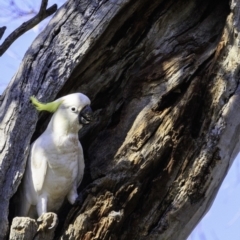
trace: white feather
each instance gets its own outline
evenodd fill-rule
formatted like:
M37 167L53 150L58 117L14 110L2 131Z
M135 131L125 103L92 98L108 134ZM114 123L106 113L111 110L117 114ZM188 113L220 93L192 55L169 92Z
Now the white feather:
M79 122L79 118L78 115L85 106L90 105L90 101L84 94L76 93L61 98L62 103L56 112L54 113L48 126L44 133L32 144L27 166L22 186L20 211L18 215L23 216L32 216L31 209L34 205L37 210L38 216L46 212L52 211L55 212L59 209L63 202L66 196L72 205L77 197L77 188L80 184L84 173L84 159L82 147L78 139L78 132L82 126ZM75 108L76 112L73 112L73 108Z

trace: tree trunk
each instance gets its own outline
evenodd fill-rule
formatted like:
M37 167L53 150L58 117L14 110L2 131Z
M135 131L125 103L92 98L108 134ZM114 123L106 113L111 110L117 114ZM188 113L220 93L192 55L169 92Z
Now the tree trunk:
M42 133L49 119L49 114L38 114L29 102L29 96L34 95L42 101L49 101L66 94L79 91L90 97L96 117L95 123L80 132L80 138L84 148L86 167L85 176L80 188L81 198L70 210L66 218L60 217L60 227L56 234L56 238L67 239L175 239L185 239L209 208L226 173L239 150L240 114L240 97L238 56L239 52L239 2L233 0L230 7L228 0L176 0L141 1L125 0L97 1L85 0L79 1L69 0L57 13L28 50L19 69L2 97L0 121L1 151L0 194L0 239L6 238L8 231L8 220L9 202L16 191L23 175L30 143Z

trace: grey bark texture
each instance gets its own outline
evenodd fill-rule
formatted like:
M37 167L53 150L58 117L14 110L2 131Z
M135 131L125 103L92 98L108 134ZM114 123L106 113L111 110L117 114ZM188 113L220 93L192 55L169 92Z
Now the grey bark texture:
M0 239L5 239L9 231L8 218L10 200L17 190L24 172L30 144L44 129L50 117L46 114L38 114L29 102L29 97L34 95L40 100L46 102L66 94L79 91L89 96L96 116L96 122L80 132L80 138L84 148L86 167L85 176L80 188L81 196L78 201L60 221L60 227L56 232L56 239L122 239L141 240L162 239L166 240L185 239L210 207L220 185L239 149L240 118L239 55L239 1L216 0L159 0L153 1L113 0L109 1L87 0L77 1L69 0L56 14L45 29L33 43L27 52L18 71L2 96L0 122L0 161L1 165L0 180Z

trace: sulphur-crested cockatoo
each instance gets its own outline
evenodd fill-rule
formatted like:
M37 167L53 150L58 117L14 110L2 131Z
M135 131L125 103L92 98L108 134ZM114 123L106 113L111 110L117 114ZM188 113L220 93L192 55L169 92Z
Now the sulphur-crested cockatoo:
M72 205L78 196L77 192L77 188L81 182L84 172L84 159L82 147L78 139L78 132L84 125L89 123L92 119L92 111L90 107L90 101L88 97L80 93L75 93L60 98L52 102L44 104L38 101L35 97L31 97L31 101L37 110L41 111L45 110L54 113L45 132L32 144L20 192L20 203L19 216L24 216L37 217L36 210L39 217L46 212L56 212L60 207L66 197Z

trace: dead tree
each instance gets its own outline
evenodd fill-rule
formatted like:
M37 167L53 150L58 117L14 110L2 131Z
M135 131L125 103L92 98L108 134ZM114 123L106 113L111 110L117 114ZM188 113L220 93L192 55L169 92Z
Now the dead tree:
M85 152L86 171L84 180L79 190L82 197L70 210L55 237L63 239L148 239L185 239L209 208L226 173L239 150L240 115L239 60L239 2L223 0L170 0L142 1L124 0L100 1L83 0L79 1L69 0L57 13L46 28L32 44L26 54L18 71L3 95L1 100L0 133L1 170L0 175L0 239L6 237L9 228L8 223L9 202L17 189L22 177L30 144L44 129L49 118L46 114L38 115L29 102L29 96L34 95L42 101L49 101L66 94L78 91L82 92L91 98L96 117L96 122L79 133Z

